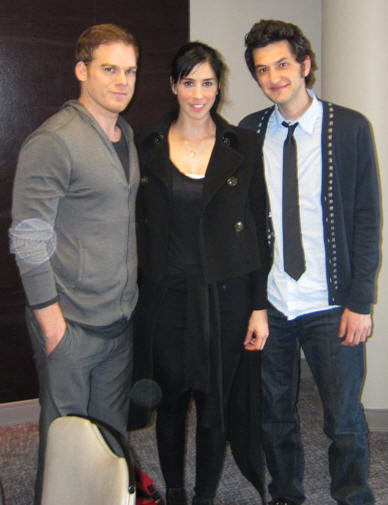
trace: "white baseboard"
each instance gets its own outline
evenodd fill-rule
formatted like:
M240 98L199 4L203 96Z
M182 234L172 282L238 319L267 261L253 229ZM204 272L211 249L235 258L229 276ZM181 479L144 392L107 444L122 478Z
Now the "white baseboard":
M14 424L18 424L30 422L38 422L40 408L38 399L32 399L17 402L13 402L0 404L0 427L9 426Z

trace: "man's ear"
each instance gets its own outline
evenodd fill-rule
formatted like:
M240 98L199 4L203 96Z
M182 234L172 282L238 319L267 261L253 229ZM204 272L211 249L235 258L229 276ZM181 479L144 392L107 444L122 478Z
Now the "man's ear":
M78 61L75 66L74 71L76 78L81 82L85 82L87 79L87 68L86 64L82 61Z
M311 60L309 56L306 56L303 62L303 76L306 77L309 75L311 68Z

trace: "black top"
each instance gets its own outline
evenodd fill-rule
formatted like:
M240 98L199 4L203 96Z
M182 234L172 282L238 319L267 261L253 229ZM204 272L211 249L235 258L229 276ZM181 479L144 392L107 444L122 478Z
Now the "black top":
M167 261L167 274L177 274L185 272L187 266L197 265L201 265L200 240L200 227L201 203L203 184L204 179L194 179L185 175L176 168L171 161L172 171L172 221L171 225Z
M127 181L129 181L129 174L128 170L129 164L129 151L125 136L123 133L121 133L120 140L116 142L112 142L112 144L121 162Z

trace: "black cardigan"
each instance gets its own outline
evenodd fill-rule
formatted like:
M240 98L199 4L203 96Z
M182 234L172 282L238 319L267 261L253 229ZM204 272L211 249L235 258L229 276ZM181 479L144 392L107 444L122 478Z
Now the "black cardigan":
M328 304L333 305L340 305L359 313L370 313L370 303L375 302L375 280L379 259L379 194L374 146L369 124L365 117L355 111L323 101L322 150L322 185L321 200L322 204L328 292ZM275 107L271 107L247 116L241 121L240 126L258 132L263 144L269 117ZM273 237L271 222L268 215L270 245L272 245Z
M200 249L205 281L210 283L217 282L242 275L252 274L253 290L252 308L259 309L266 307L266 280L269 263L269 254L266 233L266 193L257 135L251 132L229 125L219 115L214 115L216 126L216 141L204 181L201 210L200 231ZM169 122L167 121L155 131L142 137L137 141L141 170L141 181L139 190L137 212L139 263L143 277L155 282L163 280L165 274L171 218L172 180L167 141Z

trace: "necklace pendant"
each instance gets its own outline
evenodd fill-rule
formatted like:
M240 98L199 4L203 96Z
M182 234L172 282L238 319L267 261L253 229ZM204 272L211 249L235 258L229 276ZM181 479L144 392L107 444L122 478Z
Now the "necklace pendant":
M194 150L190 150L189 155L189 156L191 159L195 157L197 154Z

